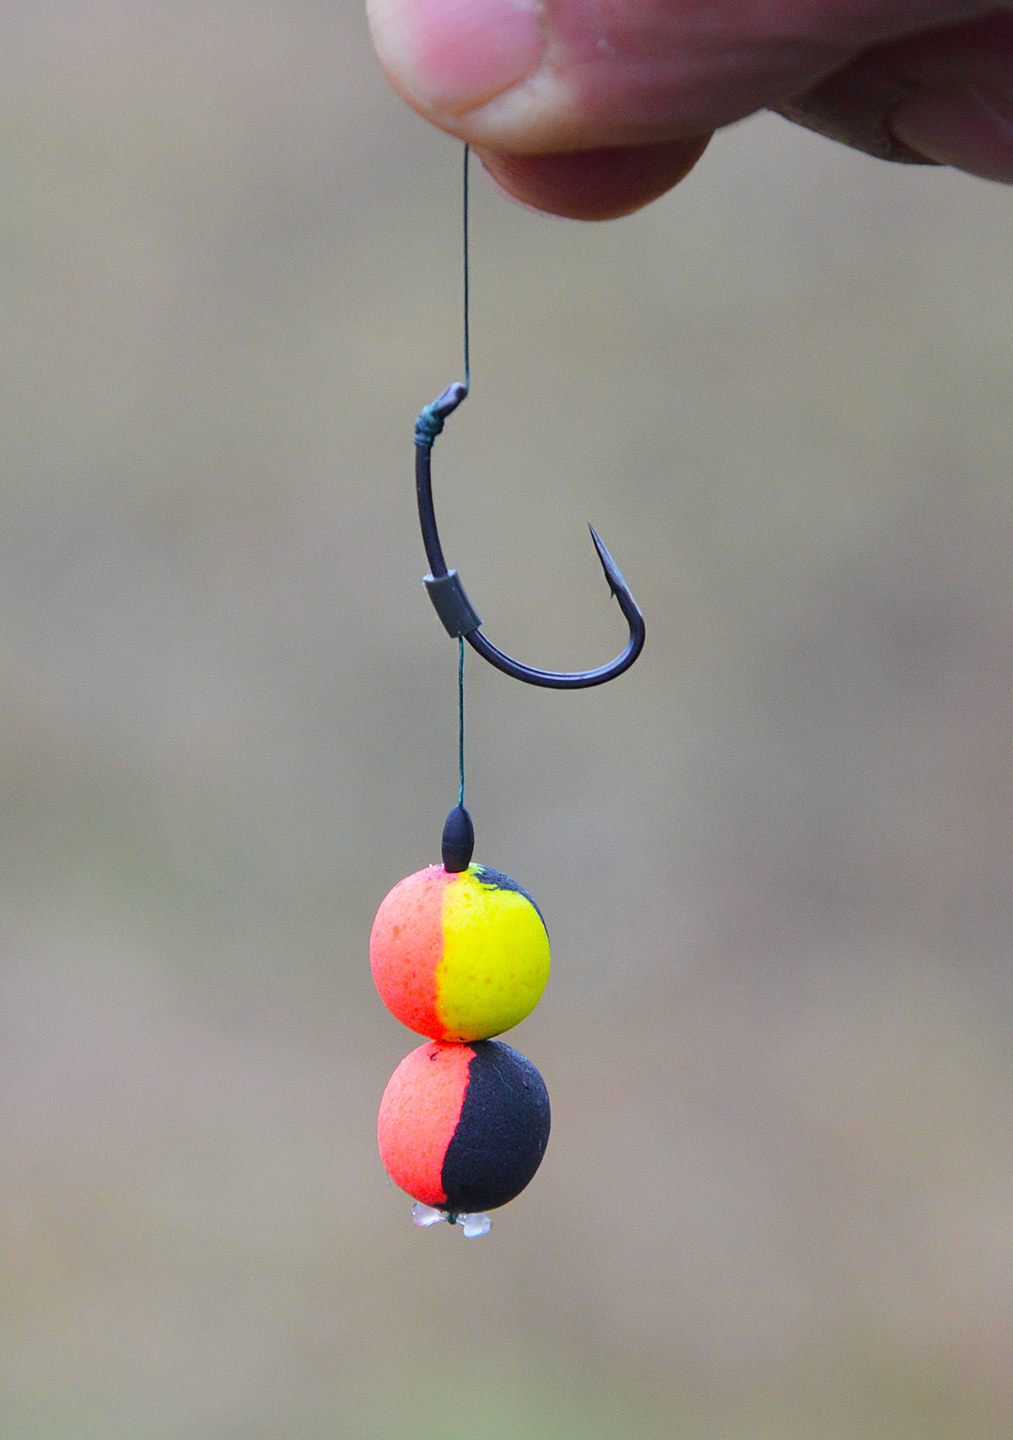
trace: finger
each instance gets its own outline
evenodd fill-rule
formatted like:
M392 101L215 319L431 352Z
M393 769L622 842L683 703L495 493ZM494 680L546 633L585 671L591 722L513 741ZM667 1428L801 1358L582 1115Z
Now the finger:
M806 93L866 50L905 35L987 14L997 6L972 0L698 0L422 0L366 0L374 42L392 83L410 104L441 127L478 146L512 155L660 143L703 134L790 95Z
M703 152L710 136L701 136L661 144L541 155L505 155L479 148L476 152L493 179L514 199L539 210L574 219L587 220L610 219L629 214L659 197L685 176Z
M997 13L984 20L883 47L864 55L812 89L775 107L787 118L884 159L947 164L986 178L1013 183L1013 15Z

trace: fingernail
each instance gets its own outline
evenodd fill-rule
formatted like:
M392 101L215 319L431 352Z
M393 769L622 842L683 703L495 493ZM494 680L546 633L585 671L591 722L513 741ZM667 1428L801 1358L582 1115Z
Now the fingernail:
M373 38L380 58L397 83L428 108L454 116L461 115L519 83L538 66L543 46L538 0L369 0L368 9Z
M973 89L927 91L901 104L889 117L889 127L897 139L926 158L992 180L1013 184L1013 106L1007 101Z

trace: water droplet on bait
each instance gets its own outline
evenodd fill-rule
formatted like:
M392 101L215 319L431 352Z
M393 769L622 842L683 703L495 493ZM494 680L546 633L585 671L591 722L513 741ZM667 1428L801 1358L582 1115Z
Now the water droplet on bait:
M448 1216L443 1212L418 1201L413 1205L412 1214L413 1222L416 1226L425 1228L446 1220Z

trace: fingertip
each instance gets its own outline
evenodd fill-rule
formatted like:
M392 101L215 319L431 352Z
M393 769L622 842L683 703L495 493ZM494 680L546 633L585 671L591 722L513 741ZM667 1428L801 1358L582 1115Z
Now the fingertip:
M661 196L685 177L701 156L710 139L710 134L654 144L536 155L505 154L477 147L475 152L496 184L512 199L535 210L567 218L591 221L612 219L633 213Z
M367 15L376 52L396 89L416 107L438 121L449 122L516 86L537 69L545 42L535 0L367 0Z

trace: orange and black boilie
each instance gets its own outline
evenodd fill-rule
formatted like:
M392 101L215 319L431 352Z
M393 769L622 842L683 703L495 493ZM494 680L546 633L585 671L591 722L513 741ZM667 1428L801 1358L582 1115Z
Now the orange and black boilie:
M525 683L556 689L579 689L603 684L623 673L639 656L646 635L643 616L615 563L592 526L592 537L607 580L629 626L627 645L612 662L587 672L553 672L534 669L506 655L488 640L456 572L445 564L432 499L431 452L445 422L468 394L468 150L464 158L465 383L454 383L421 412L415 426L416 486L420 521L430 572L424 582L438 616L459 647L459 798L443 826L442 862L400 880L381 903L370 936L371 969L382 1000L400 1021L429 1040L403 1059L386 1087L380 1107L378 1136L381 1158L392 1180L415 1199L414 1222L425 1227L442 1220L461 1223L466 1237L488 1232L488 1210L504 1205L523 1190L538 1168L548 1140L551 1115L546 1087L536 1068L515 1050L493 1038L519 1023L537 1005L549 975L549 943L542 915L530 894L508 876L472 861L475 831L464 802L464 640L494 667Z

